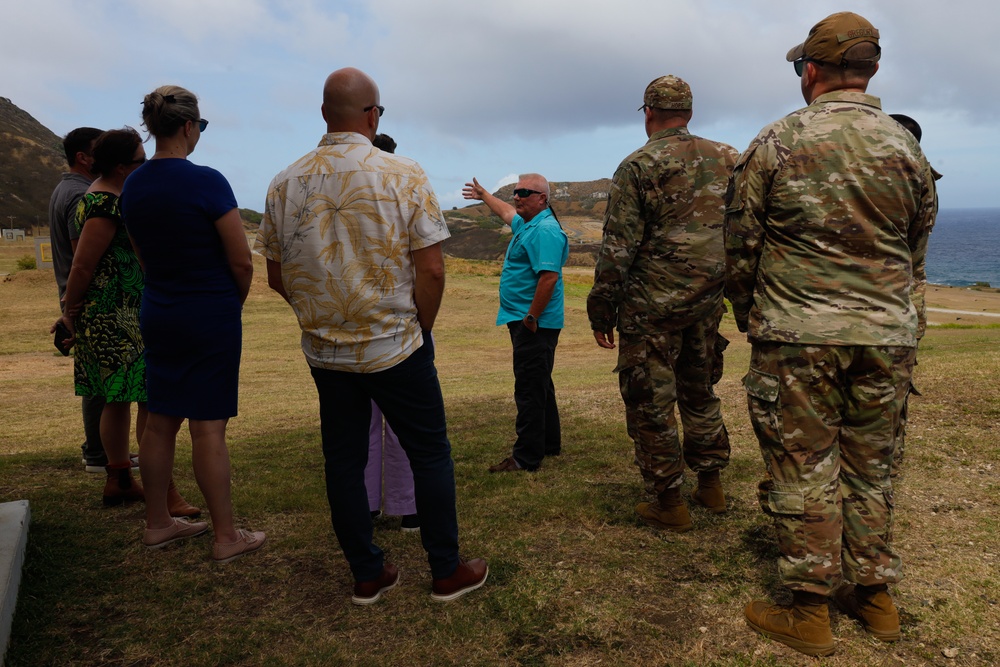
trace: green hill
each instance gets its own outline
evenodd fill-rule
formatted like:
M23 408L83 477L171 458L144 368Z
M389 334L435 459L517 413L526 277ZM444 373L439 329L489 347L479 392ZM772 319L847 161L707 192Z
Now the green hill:
M592 265L600 244L603 218L607 203L607 196L611 183L611 179L600 179L594 181L574 182L550 181L551 205L571 241L570 265ZM445 217L453 237L445 242L445 251L450 255L470 259L502 259L510 237L510 229L481 202L459 209L445 211ZM514 184L509 184L499 189L494 195L505 201L512 201Z
M0 97L0 224L6 228L11 227L29 230L48 224L48 200L66 166L60 138L8 99Z
M29 235L36 234L44 235L48 233L48 204L52 191L67 168L62 146L62 139L8 99L0 96L0 226L26 229ZM249 230L256 229L262 214L249 209L239 209L245 227Z

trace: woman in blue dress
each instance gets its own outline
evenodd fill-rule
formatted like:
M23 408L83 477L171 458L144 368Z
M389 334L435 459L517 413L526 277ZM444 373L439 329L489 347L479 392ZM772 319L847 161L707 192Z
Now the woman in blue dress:
M238 382L242 335L241 310L250 288L253 269L250 251L231 187L219 172L187 161L208 123L200 117L196 96L180 86L163 86L144 97L142 116L145 127L155 139L156 150L151 159L128 178L122 194L122 216L146 272L140 320L146 358L148 419L140 448L140 469L146 496L147 523L142 542L151 549L207 531L207 524L171 518L166 501L178 430L188 419L195 477L207 503L214 530L213 559L224 563L263 547L265 534L236 528L233 521L229 456L226 441L227 420L237 414Z

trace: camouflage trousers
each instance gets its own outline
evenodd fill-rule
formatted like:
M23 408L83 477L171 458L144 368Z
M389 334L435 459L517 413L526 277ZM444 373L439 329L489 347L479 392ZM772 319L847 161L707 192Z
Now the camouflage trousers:
M722 314L721 310L688 328L648 336L620 335L618 367L620 389L626 411L627 430L634 443L636 463L642 474L647 492L657 495L682 483L684 464L696 472L720 470L729 465L730 443L721 412L721 402L712 389L715 368L721 369L721 345L717 345L718 329ZM683 429L683 453L679 439L675 403L679 412Z
M857 584L872 585L897 582L901 577L901 559L890 547L893 513L893 496L890 473L903 408L910 383L916 348L825 346L754 342L749 372L744 379L751 419L769 475L759 486L759 500L763 511L774 518L780 554L779 571L783 584L790 589L829 595L843 577Z
M910 396L922 396L917 389L911 382L904 400L900 415L899 425L896 438L896 446L893 459L891 473L891 477L895 479L900 473L902 469L902 465L905 452L905 432L909 414L908 405ZM915 359L914 368L917 364Z

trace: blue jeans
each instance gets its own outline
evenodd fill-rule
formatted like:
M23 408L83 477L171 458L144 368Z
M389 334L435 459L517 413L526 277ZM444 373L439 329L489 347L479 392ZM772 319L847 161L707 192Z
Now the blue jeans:
M384 565L384 553L372 543L373 529L364 474L368 458L372 399L378 404L410 461L413 474L417 513L421 516L421 538L434 579L451 577L459 563L454 468L447 436L443 400L434 363L433 341L425 332L422 346L404 361L388 369L372 373L354 373L310 367L319 395L322 443L325 465L326 486L333 528L356 581L370 581L379 577Z
M519 321L508 323L513 350L513 370L515 378L514 398L517 409L516 428L517 439L513 447L513 457L522 468L531 471L539 468L545 456L559 455L561 451L561 435L559 415L552 375L554 360L560 329L539 328L533 333Z

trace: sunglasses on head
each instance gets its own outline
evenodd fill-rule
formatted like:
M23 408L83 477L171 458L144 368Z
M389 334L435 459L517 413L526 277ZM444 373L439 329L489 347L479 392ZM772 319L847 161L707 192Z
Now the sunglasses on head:
M519 188L514 190L513 191L513 196L520 198L526 198L534 194L543 194L542 192L525 188Z

